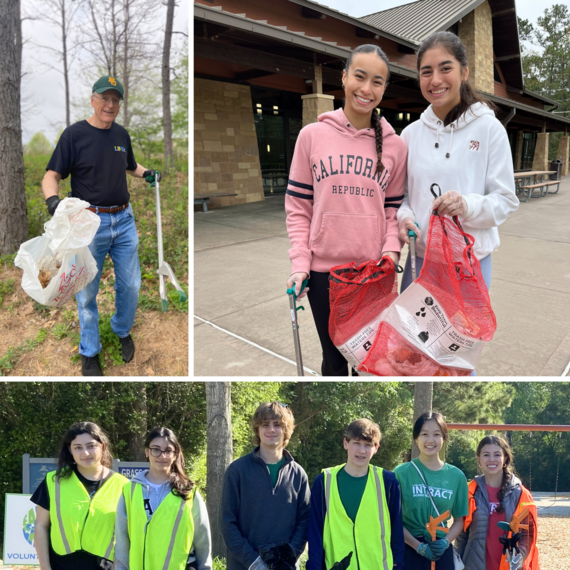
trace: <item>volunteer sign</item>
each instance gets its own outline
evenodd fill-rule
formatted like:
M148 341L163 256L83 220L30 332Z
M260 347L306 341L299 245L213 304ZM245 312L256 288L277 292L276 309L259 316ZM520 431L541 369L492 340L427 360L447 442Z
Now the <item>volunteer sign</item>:
M36 506L29 500L31 495L25 494L6 494L5 509L4 540L3 563L6 565L20 565L39 566L39 561L34 546L34 537L36 514Z

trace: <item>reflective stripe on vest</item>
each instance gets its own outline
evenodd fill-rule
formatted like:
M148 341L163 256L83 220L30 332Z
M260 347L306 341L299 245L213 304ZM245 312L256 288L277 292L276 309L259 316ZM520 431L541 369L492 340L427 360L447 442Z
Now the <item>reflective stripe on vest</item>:
M60 555L70 554L76 551L82 550L112 561L114 553L116 509L123 487L129 480L115 472L91 498L74 471L68 477L57 479L54 471L45 476L50 498L50 517L53 521L50 530L50 540L53 550Z
M129 564L130 570L184 570L192 547L194 528L192 509L194 497L194 490L190 493L190 498L186 501L170 492L162 501L149 521L144 505L142 485L135 483L130 483L130 488L125 487L123 492L127 514L130 543Z
M353 555L348 570L393 570L393 557L390 546L391 527L390 516L387 504L381 468L370 466L366 485L358 511L355 524L347 515L339 495L337 480L337 474L344 465L323 470L325 487L325 496L326 512L323 536L323 545L325 552L325 564L328 569L341 560L352 551Z

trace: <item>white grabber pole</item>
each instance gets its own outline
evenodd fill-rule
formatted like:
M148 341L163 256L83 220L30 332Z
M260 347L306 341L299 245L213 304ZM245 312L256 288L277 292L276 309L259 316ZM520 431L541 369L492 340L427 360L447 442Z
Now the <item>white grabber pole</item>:
M178 290L181 303L187 300L186 294L178 282L169 264L164 261L163 248L163 240L161 216L160 195L159 184L161 177L161 173L156 170L155 185L156 213L157 223L158 257L159 266L157 272L159 276L159 291L161 299L162 308L163 312L168 310L168 302L165 283L165 277L169 277L171 284Z
M297 296L295 292L296 284L294 283L292 288L287 289L287 293L289 297L290 309L295 352L296 357L297 371L297 376L304 376L304 369L303 365L300 341L299 330L297 315L297 309L296 302ZM301 285L300 294L308 284L308 279L305 279ZM304 306L299 308L304 310Z
M408 230L409 242L409 249L410 261L412 277L412 283L416 280L417 275L416 264L416 233L412 230Z

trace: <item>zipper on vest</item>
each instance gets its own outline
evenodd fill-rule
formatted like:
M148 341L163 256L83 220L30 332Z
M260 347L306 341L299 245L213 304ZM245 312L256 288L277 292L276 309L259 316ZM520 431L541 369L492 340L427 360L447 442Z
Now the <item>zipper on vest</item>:
M355 529L355 525L353 522L353 536L354 544L355 554L357 565L357 569L360 570L360 566L357 547L356 540Z

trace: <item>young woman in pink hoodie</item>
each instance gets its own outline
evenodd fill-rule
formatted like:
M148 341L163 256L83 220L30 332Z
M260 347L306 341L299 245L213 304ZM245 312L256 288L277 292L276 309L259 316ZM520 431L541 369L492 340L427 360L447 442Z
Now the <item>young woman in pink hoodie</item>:
M308 296L323 351L322 376L344 376L348 374L347 362L331 341L328 330L330 308L329 303L328 280L330 269L334 266L352 262L361 263L387 255L396 263L399 258L400 246L396 213L403 199L407 159L406 145L384 118L380 119L376 110L383 97L389 77L388 58L378 46L367 44L355 48L347 59L342 79L345 96L344 108L319 115L318 122L305 126L299 134L291 167L285 202L288 232L291 243L290 255L292 270L287 285L299 292L304 279L309 278Z

